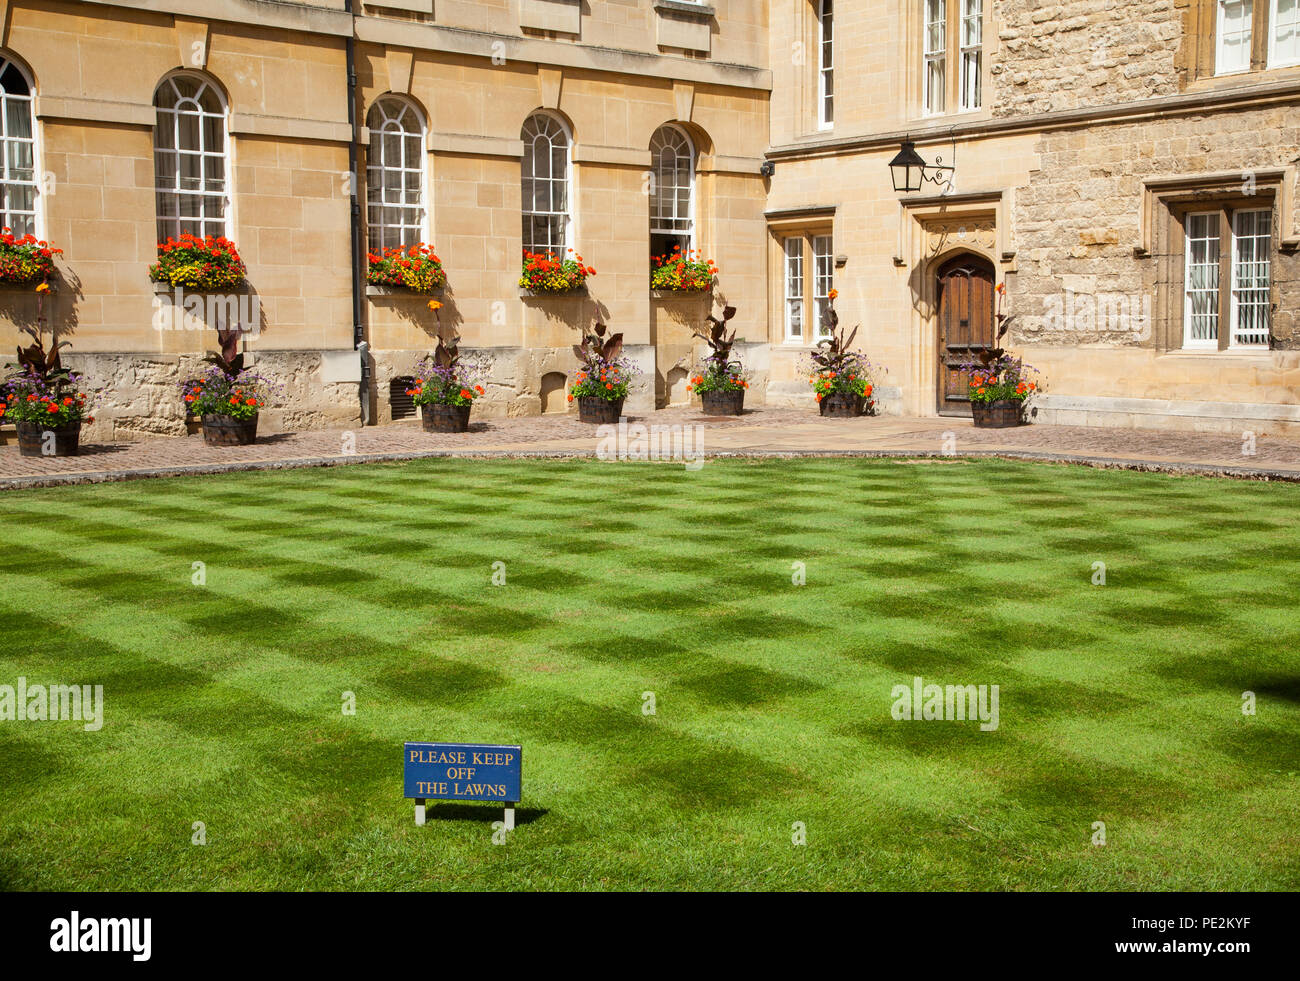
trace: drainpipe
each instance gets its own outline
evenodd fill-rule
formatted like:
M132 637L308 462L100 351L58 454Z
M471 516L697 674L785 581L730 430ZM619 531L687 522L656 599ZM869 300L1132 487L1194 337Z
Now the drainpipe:
M348 120L350 130L349 157L350 224L351 242L353 319L354 347L360 358L360 377L359 392L362 426L371 424L369 398L371 376L368 353L369 345L364 339L363 310L364 285L361 272L365 258L362 248L357 141L359 133L356 107L358 82L355 58L355 24L346 39L346 56ZM344 11L352 16L355 0L346 0Z

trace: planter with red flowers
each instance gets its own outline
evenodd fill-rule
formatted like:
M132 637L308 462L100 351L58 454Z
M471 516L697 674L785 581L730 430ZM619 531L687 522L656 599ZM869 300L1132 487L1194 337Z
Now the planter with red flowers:
M35 339L32 345L18 350L19 362L14 367L21 369L0 385L0 421L13 422L17 431L20 454L24 456L67 456L78 455L81 424L93 422L86 394L79 390L80 379L61 365L59 352L68 342L56 342L46 352L39 329L23 327Z
M157 246L157 262L149 267L149 278L153 282L155 293L166 294L179 289L195 293L209 293L232 292L243 289L247 278L247 269L234 243L223 237L213 236L201 238L185 231L178 239L170 238Z
M606 337L606 325L596 322L592 333L584 336L581 344L572 346L580 364L567 398L570 403L577 400L579 407L579 420L584 423L599 424L618 423L633 374L630 362L621 356L623 345L623 334L619 333Z
M421 411L423 429L427 432L462 433L467 431L474 400L486 394L482 384L490 372L491 361L482 354L462 354L458 348L459 337L446 342L439 336L434 354L417 362L413 387L406 392Z
M810 372L809 378L821 416L835 418L851 418L870 413L874 409L872 375L874 368L862 353L851 349L858 329L854 327L847 337L838 327L839 319L833 305L838 293L832 289L829 295L830 301L823 313L822 322L830 336L819 341L810 354L807 366Z
M697 250L681 251L680 246L675 246L673 252L667 255L653 257L650 284L652 298L664 298L705 294L712 290L718 270L713 260L702 258Z
M968 373L968 395L971 403L973 424L978 428L1011 428L1024 424L1024 404L1038 390L1037 371L1020 360L997 348L979 353L979 360L963 366Z
M37 284L47 285L55 274L54 256L62 254L62 250L53 247L47 242L30 235L15 237L10 228L3 228L0 232L0 286L27 287Z
M709 314L707 318L711 326L707 334L693 330L694 335L709 344L712 352L686 389L700 396L704 415L740 416L743 412L744 394L749 385L743 365L738 361L729 360L735 340L735 330L727 334L726 324L735 316L736 308L725 306L720 319Z
M968 396L971 404L973 425L978 428L1012 428L1023 424L1025 403L1039 390L1038 372L999 346L980 351L975 360L961 366L968 376ZM1013 315L1006 314L1001 310L1006 286L1000 283L996 288L998 302L996 344L1007 334Z
M255 443L260 409L266 406L272 383L253 369L244 368L244 355L235 353L239 335L237 330L222 330L217 333L222 346L221 354L211 354L205 360L211 365L204 374L181 383L182 399L191 415L200 418L204 442L211 446L240 446Z
M367 294L371 296L398 295L409 293L427 296L441 295L447 284L446 273L433 245L418 243L407 247L390 247L378 253L368 253Z
M573 249L567 249L565 258L551 253L538 253L524 252L521 274L518 284L522 296L575 296L585 294L587 278L596 276L596 270L586 264L581 256L574 254L570 257L567 253L573 253Z

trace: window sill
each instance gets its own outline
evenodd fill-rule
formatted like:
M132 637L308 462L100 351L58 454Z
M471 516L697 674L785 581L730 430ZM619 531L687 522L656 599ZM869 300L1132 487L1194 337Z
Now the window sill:
M681 298L686 299L696 299L704 297L710 297L712 293L712 287L707 289L690 291L684 290L650 290L650 298L658 300L668 300Z
M371 298L390 297L405 297L433 299L443 297L446 288L440 288L428 294L416 292L406 287L367 284L365 290L366 296Z
M518 296L525 299L533 298L538 299L554 298L561 299L569 299L587 297L589 294L588 287L584 285L576 289L562 292L546 291L534 291L524 287L518 287Z
M174 286L166 282L150 281L152 292L155 296L174 296L179 291L189 295L212 295L241 294L249 292L249 281L245 280L231 287L205 289L180 286Z
M654 6L657 11L676 13L689 17L694 17L705 20L712 18L717 14L714 6L702 3L688 2L688 0L656 0Z
M1274 352L1267 347L1251 348L1238 347L1225 349L1211 348L1188 348L1176 349L1165 352L1162 357L1188 358L1195 359L1218 358L1245 358L1268 359Z

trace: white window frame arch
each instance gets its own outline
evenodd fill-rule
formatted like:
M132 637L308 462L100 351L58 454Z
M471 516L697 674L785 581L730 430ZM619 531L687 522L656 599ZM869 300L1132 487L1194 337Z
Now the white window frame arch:
M7 227L17 236L31 234L38 238L44 238L43 194L45 178L41 169L41 150L34 108L35 83L31 73L22 63L0 50L0 77L11 68L21 76L27 87L27 95L13 94L0 87L0 225ZM11 104L26 104L27 136L11 134ZM31 210L13 208L13 196L20 188L30 188ZM14 160L23 158L22 147L29 147L27 158L31 163L29 180L21 176L28 168L14 166ZM30 219L30 226L14 223L15 215Z
M574 205L576 189L573 154L573 133L567 122L556 114L543 110L536 110L528 115L521 128L521 139L525 146L521 159L521 234L523 251L554 255L562 259L570 248L577 254L576 215ZM558 222L559 245L549 244L540 249L533 224L539 218L550 223ZM557 180L553 174L555 139L556 131L565 141L563 162L565 170L563 179ZM540 180L552 184L552 191L542 203L550 207L537 209L536 183ZM536 147L543 139L548 145L546 172L539 171ZM561 186L564 197L564 208L555 209L554 185ZM545 237L548 243L556 237L556 231L552 228ZM539 121L545 121L545 128L535 125ZM530 125L534 129L530 137ZM531 185L533 194L528 193Z
M198 236L217 235L230 238L233 225L233 197L231 193L233 165L228 102L220 86L207 75L189 70L166 74L155 89L153 103L156 116L153 136L156 224L160 243L188 231ZM182 119L187 116L197 116L198 149L182 148ZM210 217L206 214L186 214L185 198L196 198L205 205L199 211L206 212L208 202L220 203L220 217ZM203 121L220 119L221 146L219 152L211 148L209 132ZM184 175L181 163L183 158L196 158L199 164L199 177ZM193 96L184 96L176 86L177 80L187 80L200 86ZM220 187L213 189L208 170L220 161L221 172ZM219 111L206 110L200 100L209 91L215 98ZM160 99L170 86L177 99L174 106L164 107ZM163 167L164 155L174 155L176 166L170 175ZM165 210L164 201L175 200L175 213ZM165 132L171 135L169 146L160 142ZM186 104L193 105L194 109L181 109ZM198 180L198 186L185 183Z
M653 244L655 236L684 238L687 242L683 252L697 247L696 225L695 221L697 184L695 144L684 127L667 122L655 131L650 140L652 191L650 199L650 229L652 254L657 252ZM670 181L665 180L665 168L661 167L664 152L673 150L674 164ZM668 214L664 209L664 196L670 189L673 193ZM681 199L679 193L684 186L687 192L685 209L681 209ZM679 183L685 159L686 184ZM671 146L668 138L675 140Z
M427 243L430 237L429 181L428 176L427 126L424 113L411 100L388 92L375 99L366 115L369 138L366 166L366 200L367 244L369 251L378 253L387 248ZM385 149L384 135L399 134L398 160L394 163ZM398 222L376 221L388 207L401 212ZM383 178L387 175L401 175L398 184L392 188ZM372 124L377 112L384 116L378 128ZM407 192L415 190L419 198L412 205ZM408 176L415 176L417 187L413 189L408 186ZM379 200L373 199L378 190ZM413 121L415 128L406 125Z

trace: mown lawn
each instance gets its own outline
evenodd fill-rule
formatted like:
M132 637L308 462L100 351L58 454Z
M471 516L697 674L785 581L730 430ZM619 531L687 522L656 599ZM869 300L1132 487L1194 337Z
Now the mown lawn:
M438 461L47 489L0 496L0 684L102 683L107 703L103 730L89 734L77 723L0 722L0 886L10 889L1300 889L1300 487L988 461L711 462L697 473L664 463ZM423 829L402 797L401 746L405 739L523 743L525 767L521 823L506 845L492 844L493 805L434 805ZM1000 685L1000 724L894 721L890 689L919 675L928 683ZM1256 693L1258 714L1242 715L1243 691ZM506 585L492 586L493 562L505 562ZM206 586L192 584L193 562L206 563ZM793 562L806 563L806 585L792 585ZM1094 562L1106 563L1106 585L1092 585ZM1106 845L1091 844L1096 821L1106 824ZM642 714L644 692L655 693L656 715ZM796 821L806 827L807 845L791 843ZM199 820L208 843L191 844Z

